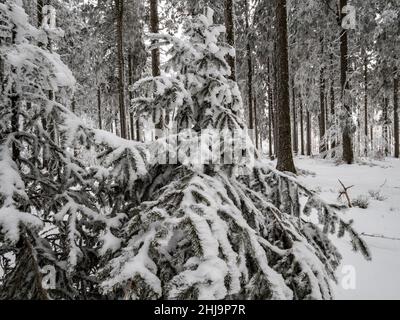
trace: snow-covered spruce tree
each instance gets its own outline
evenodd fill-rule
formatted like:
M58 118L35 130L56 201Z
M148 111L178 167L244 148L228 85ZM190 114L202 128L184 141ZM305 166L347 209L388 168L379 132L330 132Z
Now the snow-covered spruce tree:
M170 44L166 73L160 77L143 79L134 88L148 88L147 94L133 101L134 106L151 114L153 108L175 108L174 119L178 124L177 136L190 137L178 145L178 163L168 165L149 162L147 176L141 179L140 186L143 190L138 197L140 204L128 211L129 221L121 232L124 238L121 248L102 272L103 278L102 286L105 292L131 299L220 299L239 298L262 299L330 299L332 295L329 279L335 279L334 272L340 261L340 255L326 236L330 232L342 236L348 232L355 250L360 250L368 258L368 249L350 225L339 218L336 207L326 204L317 195L298 183L295 177L277 171L259 159L249 170L239 170L243 163L224 165L213 164L193 165L192 160L199 156L208 156L208 149L187 153L186 148L200 138L200 130L213 129L231 131L245 129L241 120L242 103L237 84L229 79L229 67L225 60L226 54L233 54L233 50L219 40L225 28L213 24L212 11L186 22L183 37L177 38L166 35L152 35L159 45ZM153 143L151 150L166 150L166 138ZM313 212L317 212L322 228L307 218ZM218 138L217 150L221 150L218 156L223 157L226 150ZM250 158L254 153L254 148L247 145L246 152ZM300 197L306 198L306 206L300 206Z
M0 287L0 298L15 299L84 298L99 297L94 275L102 254L111 248L109 240L113 240L111 229L119 226L119 214L109 218L96 206L97 202L90 190L93 182L83 163L74 156L74 143L78 141L83 145L94 137L71 112L57 101L67 101L68 95L75 83L73 76L57 55L49 50L46 45L49 40L55 41L55 37L61 33L58 29L37 29L30 25L21 0L8 0L0 4L0 57L2 68L0 118L0 260L1 264ZM45 286L41 270L45 266L53 267L56 282L54 287Z

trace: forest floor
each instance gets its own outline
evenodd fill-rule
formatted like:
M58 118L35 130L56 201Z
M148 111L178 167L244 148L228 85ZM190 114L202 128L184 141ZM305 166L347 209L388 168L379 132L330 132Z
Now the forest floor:
M400 299L400 164L400 160L394 159L388 159L384 161L366 160L361 160L355 165L337 165L331 161L316 158L298 157L294 160L297 167L303 171L299 179L306 185L319 192L322 198L331 203L337 203L339 192L342 188L338 180L339 178L346 187L354 185L349 191L349 195L353 200L361 196L369 198L369 204L367 209L351 208L342 214L342 218L355 220L353 225L360 234L364 233L372 236L363 235L372 255L372 261L366 261L361 254L354 252L348 238L339 239L335 236L331 236L332 240L343 256L342 264L337 270L338 283L335 287L335 299ZM353 273L354 287L349 289L344 283L349 283L345 277Z

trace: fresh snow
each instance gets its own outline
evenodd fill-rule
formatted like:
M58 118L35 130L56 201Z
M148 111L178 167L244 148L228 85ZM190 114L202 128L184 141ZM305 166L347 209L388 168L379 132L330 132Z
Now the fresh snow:
M337 198L341 187L338 178L347 186L355 185L348 191L352 200L360 196L370 197L368 209L353 208L349 209L344 213L342 217L355 220L353 226L357 232L372 235L383 236L391 239L363 236L371 251L372 261L366 261L361 254L353 252L348 237L339 239L335 236L330 237L343 257L342 263L337 270L338 283L335 287L335 299L400 299L400 165L400 161L395 159L380 161L365 160L353 165L337 165L333 162L316 158L296 157L295 162L296 166L303 171L299 180L311 188L320 192L320 196L325 200L333 203L338 202ZM353 269L355 273L355 289L347 289L341 284L346 282ZM385 200L381 201L372 199L369 192L379 192Z

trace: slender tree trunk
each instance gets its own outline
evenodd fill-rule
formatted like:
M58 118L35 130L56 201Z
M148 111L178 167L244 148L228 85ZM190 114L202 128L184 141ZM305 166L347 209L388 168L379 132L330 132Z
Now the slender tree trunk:
M102 116L101 103L102 105L101 96L101 85L98 85L97 92L98 111L98 126L101 131L102 129Z
M159 25L158 4L158 0L150 0L150 29L151 33L159 33ZM152 73L153 77L160 76L160 53L158 48L154 48L151 53L152 59ZM161 109L159 115L153 114L153 120L155 124L155 128L158 130L164 130L164 117Z
M334 81L335 80L331 80L330 91L330 107L331 119L330 124L331 130L333 127L336 131L336 119L335 100ZM331 151L331 157L335 158L336 154L335 149L337 144L336 139L337 141L337 134L335 131L335 135L331 135L331 149L334 151Z
M268 142L269 157L272 158L273 156L273 149L272 132L272 108L270 104L268 106Z
M117 49L118 71L118 80L119 102L120 128L120 136L124 139L128 139L127 128L126 114L125 101L125 93L124 86L125 88L124 72L125 68L124 63L124 57L123 34L123 22L124 6L123 4L124 0L115 0L116 15L117 27Z
M399 85L399 77L398 72L396 67L394 74L394 93L393 97L394 107L394 139L395 143L394 148L394 154L395 158L399 158L400 156L400 151L399 138L400 140L399 133L399 99L398 95Z
M272 112L273 118L273 125L274 131L273 129L274 137L274 157L275 155L276 157L279 146L278 136L279 132L277 111L278 109L278 81L277 60L277 53L276 44L275 42L274 59L274 66L273 64L274 72L274 76L273 97L273 105L272 103L273 108Z
M20 99L18 94L15 89L15 84L13 84L13 86L10 97L11 107L11 131L16 134L19 130L19 101ZM16 143L14 141L12 144L12 157L13 161L17 162L19 160L20 156L20 152L18 147Z
M140 125L140 121L138 118L136 121L136 141L141 141Z
M226 40L228 44L234 48L235 48L235 36L234 7L234 0L224 0L225 2L225 18L226 36ZM236 58L229 55L228 54L227 61L230 67L231 71L230 79L236 81Z
M278 98L277 102L278 110L278 137L279 145L277 151L277 169L281 171L286 171L296 173L293 158L291 136L290 111L289 90L289 76L288 53L287 15L287 9L286 0L277 0L276 13L277 46L278 52Z
M308 109L306 112L306 119L307 125L306 123L307 129L307 133L306 131L307 139L307 148L306 152L307 156L311 156L312 154L312 138L311 121L311 115Z
M348 104L348 100L349 88L347 76L348 68L348 33L347 29L342 28L340 36L340 51L341 73L341 82L342 100L344 111L345 116L342 131L343 161L348 164L352 164L354 160L354 156L352 138L352 124L351 109ZM345 17L345 13L343 13L343 9L347 4L347 0L340 0L341 22Z
M319 125L320 141L319 150L320 154L326 152L327 148L326 147L326 114L327 114L325 106L325 81L324 77L325 69L323 66L320 69L320 83L319 87L320 91L320 106ZM322 39L322 36L320 41L321 45L321 55L323 55L324 51L323 37Z
M366 53L363 54L365 54L364 61L364 155L367 156L368 154L368 119L368 69L368 59Z
M4 73L4 62L1 56L0 57L0 94L3 95L4 95L5 88ZM2 45L2 41L0 38L0 46Z
M371 124L370 129L370 133L371 149L372 154L374 151L374 128L373 124Z
M76 113L76 101L75 94L72 98L71 107L71 111L74 113Z
M132 68L133 59L131 51L131 49L128 56L128 80L129 86L130 88L133 84L133 66ZM130 124L130 139L133 140L135 139L134 117L132 112L129 112ZM131 105L133 98L133 94L131 90L129 92L129 106Z
M383 121L383 134L384 148L384 152L385 156L388 156L389 154L389 128L388 124L389 120L388 115L388 100L389 100L386 96L386 92L385 95L383 99L383 115L382 113Z
M37 26L40 28L42 24L43 20L43 15L42 11L43 5L43 0L37 0L37 7L36 5L37 11Z
M158 33L159 31L159 26L158 5L158 0L150 0L150 29L151 33ZM152 59L151 58L152 64L152 73L153 77L156 77L160 75L160 53L158 48L154 48L151 53Z
M299 150L298 145L298 133L297 118L296 99L295 87L294 78L292 78L292 107L293 127L293 149L295 154L297 154Z
M247 58L247 68L248 66L247 75L248 76L247 83L248 104L249 122L249 127L252 139L254 135L253 133L254 127L254 119L253 114L254 116L253 105L253 72L252 59L250 42L249 37L249 9L248 0L245 0L245 17L246 21L245 24L247 36L246 50Z
M259 149L260 149L260 142L259 135L258 124L259 122L257 118L257 99L258 98L254 97L254 105L253 103L254 117L255 136L256 148Z
M270 58L268 58L267 65L267 70L268 76L267 80L268 84L267 88L268 92L268 128L269 148L269 155L271 159L273 156L273 104L273 96L271 80L272 79L271 75L270 64Z
M304 115L303 104L302 100L301 93L299 93L300 115L300 129L301 155L303 155L305 154L304 141Z
M326 126L325 119L326 121L325 98L325 81L323 77L324 77L324 71L325 70L321 69L320 78L320 106L319 125L320 141L319 152L323 154L326 150L326 143L325 138L326 130Z

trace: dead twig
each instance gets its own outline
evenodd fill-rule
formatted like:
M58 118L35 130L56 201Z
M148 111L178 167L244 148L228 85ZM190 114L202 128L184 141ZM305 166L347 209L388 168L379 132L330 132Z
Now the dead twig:
M338 179L338 180L341 185L343 189L343 191L341 191L338 197L339 200L342 196L345 196L347 200L349 209L350 208L352 208L352 203L350 199L350 197L348 193L348 190L354 187L354 185L347 187L344 185L340 179Z
M379 238L391 240L396 240L400 241L400 238L391 237L387 237L382 235L369 234L365 233L361 233L361 236L370 237Z

